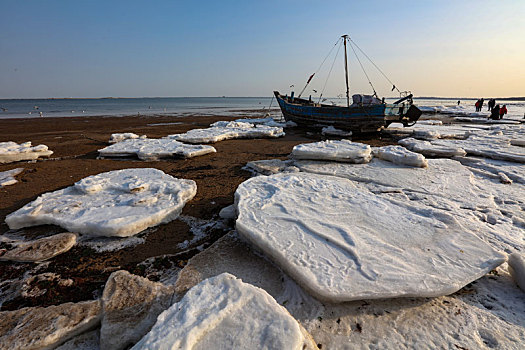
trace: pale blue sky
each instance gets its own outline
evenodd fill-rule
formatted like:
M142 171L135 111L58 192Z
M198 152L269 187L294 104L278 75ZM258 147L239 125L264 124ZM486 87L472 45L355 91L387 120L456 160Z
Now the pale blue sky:
M410 90L419 96L525 96L525 0L482 1L345 1L107 1L20 1L0 0L0 98L138 96L270 96L273 90L287 91L293 83L297 92L318 66L341 34L348 33L400 88ZM341 52L324 95L335 96L344 92ZM350 53L352 93L370 91L352 52ZM390 95L390 85L368 65L368 71L380 95ZM307 91L321 90L333 59L329 58Z

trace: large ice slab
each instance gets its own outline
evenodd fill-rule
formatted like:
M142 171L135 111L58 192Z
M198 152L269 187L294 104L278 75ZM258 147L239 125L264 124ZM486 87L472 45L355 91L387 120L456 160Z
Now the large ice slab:
M525 185L525 168L524 164L512 162L487 158L464 157L462 158L455 158L459 161L464 165L470 168L482 170L497 176L501 173L505 174L509 178L513 181L520 183Z
M419 207L361 189L346 179L308 174L279 174L266 177L255 177L241 184L236 192L236 202L239 215L235 224L240 234L258 247L312 294L322 299L336 301L416 296L428 297L450 294L504 262L505 258L468 231L451 215L445 212L426 207Z
M284 136L285 134L282 127L278 127L263 125L254 125L250 123L240 122L230 122L221 121L211 124L210 128L202 129L194 129L182 134L169 135L168 137L186 143L211 143L229 139L244 138L276 138Z
M398 141L399 144L408 149L414 152L420 153L425 156L442 157L466 156L466 151L459 147L450 146L442 145L435 145L428 141L420 140L413 138L406 138Z
M206 145L188 145L170 138L152 139L144 138L142 139L128 139L114 144L99 150L99 154L103 157L122 157L136 155L139 159L152 161L164 158L182 157L189 158L216 152L214 147Z
M132 349L150 349L154 348L173 349L316 349L316 345L308 335L303 332L298 322L264 290L245 283L230 274L225 273L203 281L188 291L181 301L173 305L159 316L151 331L139 342Z
M0 163L8 163L17 161L28 160L34 160L40 157L47 157L54 153L50 151L46 145L32 146L30 141L20 144L10 141L8 142L0 142Z
M353 163L368 163L372 157L370 145L349 141L351 140L328 140L318 142L295 145L292 151L292 156L296 159L324 160L328 160Z
M352 133L351 131L347 131L335 128L332 126L326 126L328 127L323 127L321 131L322 135L337 136L344 137L348 137L352 135Z
M403 147L399 146L383 146L373 150L373 154L378 158L397 164L418 167L427 167L428 163L424 156L418 153L412 152Z
M17 169L7 170L9 171L0 172L0 188L6 186L15 184L18 182L15 178L16 175L18 175L24 171L24 168L15 168Z
M168 222L177 218L186 202L192 199L196 193L196 184L193 180L178 179L152 168L118 170L99 174L82 179L70 187L53 192L43 194L34 201L17 210L6 217L6 222L11 229L46 224L52 224L60 226L72 232L101 236L131 236L149 227Z

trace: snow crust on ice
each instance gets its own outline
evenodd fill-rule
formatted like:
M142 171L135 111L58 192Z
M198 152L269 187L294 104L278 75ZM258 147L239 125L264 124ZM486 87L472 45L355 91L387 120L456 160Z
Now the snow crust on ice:
M137 343L132 349L150 349L155 348L176 349L295 349L316 348L312 340L305 337L298 322L264 290L243 282L232 275L225 273L201 282L188 291L184 298L159 315L157 322L148 334Z
M18 175L24 171L24 168L15 168L17 169L7 170L9 171L0 172L0 188L1 188L5 186L16 184L18 182L15 178L16 175Z
M466 151L459 147L436 145L428 141L420 140L413 138L406 138L398 141L398 143L409 150L419 153L425 156L438 157L452 157L457 156L461 157L466 155Z
M487 175L491 174L495 175L504 174L513 181L520 183L525 185L525 166L520 163L498 160L487 158L465 157L463 158L455 158L459 161L464 165L474 170L474 169L483 171L488 173Z
M508 263L509 267L509 271L513 278L516 282L519 287L525 292L525 258L520 254L515 252L509 256Z
M426 207L446 212L451 215L470 231L497 250L509 252L521 249L525 244L525 237L522 233L525 226L525 212L521 209L525 207L525 187L520 184L500 184L500 177L494 174L474 173L457 161L448 159L428 159L429 166L425 168L416 168L397 165L374 158L369 164L357 165L308 161L299 161L294 163L301 171L341 177L356 181L356 185L379 195L396 198L409 204L423 209ZM460 160L469 159L461 156Z
M412 152L403 147L399 146L384 146L374 149L373 152L374 156L381 159L397 164L418 167L427 167L428 163L424 156L418 153Z
M270 294L294 316L324 349L374 348L387 349L419 349L430 348L451 349L455 348L484 349L488 348L517 349L525 342L525 337L523 292L517 287L503 266L451 295L434 298L403 298L331 303L318 301L307 293L277 267L259 254L233 233L224 236L207 249L192 258L180 273L176 285L187 290L204 279L226 272L266 290Z
M115 133L110 135L109 143L115 143L119 142L129 139L131 139L146 138L146 135L139 136L139 135L132 133Z
M315 297L334 302L353 300L416 296L426 297L450 294L482 276L505 261L504 257L463 227L451 214L429 207L422 207L360 189L352 182L342 178L299 173L295 174L278 174L266 177L255 177L241 184L236 192L236 202L239 215L236 222L237 231L266 254Z
M302 144L294 146L292 152L292 156L296 159L325 160L330 160L342 162L357 163L368 163L372 157L370 145L358 143L342 139L344 140L330 140L311 143Z
M172 158L176 156L187 158L194 157L210 153L214 153L217 151L214 147L206 145L188 145L170 138L152 139L145 138L143 139L128 139L98 150L101 157L121 157L135 155L142 160L152 161L164 158Z
M352 135L352 133L351 131L347 131L335 128L332 126L326 126L328 127L323 127L321 133L323 134L321 135L339 136L344 137L348 137Z
M60 226L72 232L98 236L113 236L124 237L133 235L149 227L168 222L177 218L186 202L192 199L196 193L196 186L195 181L175 178L159 170L151 168L117 170L107 172L85 178L79 181L72 186L58 191L46 193L40 196L35 200L7 216L5 221L11 229L46 224L52 224Z
M0 142L0 163L7 163L25 160L32 160L36 159L40 157L47 157L54 153L47 149L49 148L45 145L32 146L30 141L19 144L11 141L6 142Z
M480 124L507 124L516 125L520 124L520 121L506 119L496 120L484 118L470 117L454 117L454 121L455 120L459 122L466 122Z
M169 135L168 137L186 143L209 143L218 142L224 140L240 138L276 138L284 136L285 134L282 127L278 127L262 125L256 125L249 123L232 121L234 122L220 121L210 125L210 128L202 129L194 129L182 134Z

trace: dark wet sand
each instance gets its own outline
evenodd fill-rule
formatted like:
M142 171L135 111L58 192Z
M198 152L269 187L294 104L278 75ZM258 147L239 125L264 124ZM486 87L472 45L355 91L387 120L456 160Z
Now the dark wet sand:
M97 159L97 150L106 146L111 133L130 132L155 138L198 128L205 128L212 122L230 119L225 117L195 116L180 117L160 116L131 116L127 117L85 117L22 119L0 120L0 141L12 141L19 142L32 141L33 145L44 144L55 152L48 160L0 164L0 172L21 167L26 170L17 177L20 183L0 189L0 235L10 231L4 221L5 216L33 200L41 194L70 186L84 177L108 171L127 168L150 167L157 168L174 177L192 179L197 183L197 195L184 208L181 214L207 220L216 218L222 208L233 203L235 189L252 175L241 168L249 161L275 158L286 159L294 145L324 139L318 131L292 128L286 130L286 136L278 139L252 139L223 141L212 145L217 149L216 153L190 159L180 159L146 162L135 160L121 160ZM119 269L126 269L139 274L143 271L136 264L151 257L167 254L178 254L163 263L181 266L197 252L196 247L202 244L210 244L229 230L216 229L209 232L204 241L196 242L182 253L176 244L192 239L192 235L186 223L176 220L149 230L145 236L145 243L113 252L99 253L85 247L75 247L68 252L51 259L49 264L40 268L39 273L52 272L59 274L64 279L70 279L74 282L70 287L46 282L47 292L38 297L18 298L4 303L1 310L11 310L26 306L46 306L66 302L92 299L100 293L110 273ZM0 262L0 282L21 277L27 271L34 268L36 264ZM27 238L34 238L66 231L56 226L38 226L22 230ZM389 139L380 139L379 135L368 135L352 139L376 146L394 143ZM182 123L178 124L147 126L158 123Z

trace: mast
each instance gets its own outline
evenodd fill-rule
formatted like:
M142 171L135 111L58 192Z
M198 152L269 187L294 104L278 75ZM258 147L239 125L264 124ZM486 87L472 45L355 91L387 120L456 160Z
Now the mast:
M348 76L347 57L347 41L348 35L343 35L342 37L344 42L345 58L345 73L346 89L347 107L349 107L350 106L349 101L349 81Z

